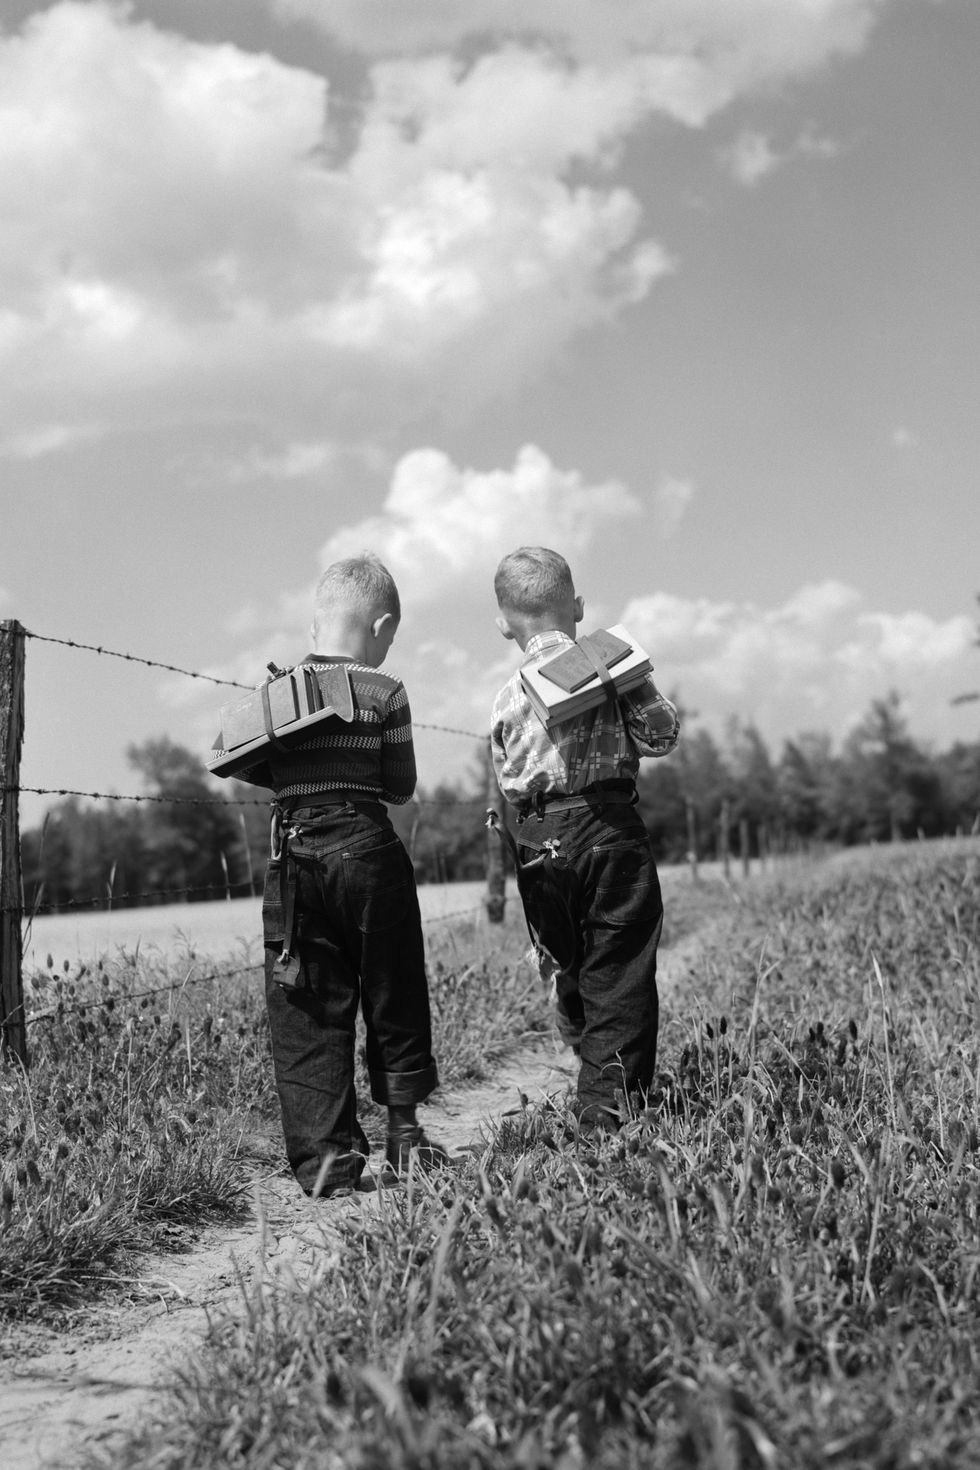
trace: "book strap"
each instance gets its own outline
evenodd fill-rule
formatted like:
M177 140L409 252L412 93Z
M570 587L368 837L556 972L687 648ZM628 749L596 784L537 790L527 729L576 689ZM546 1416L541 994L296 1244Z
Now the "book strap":
M260 691L264 726L266 736L275 749L284 752L288 750L288 746L277 736L273 724L269 694L269 682L262 684Z
M614 680L602 656L594 642L591 635L585 635L577 640L577 645L582 651L599 676L601 682L609 696L614 697L616 692Z

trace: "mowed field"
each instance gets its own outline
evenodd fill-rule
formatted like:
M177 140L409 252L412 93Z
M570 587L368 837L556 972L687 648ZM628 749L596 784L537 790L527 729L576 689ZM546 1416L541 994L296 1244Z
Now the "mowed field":
M261 902L259 898L165 905L97 912L73 911L37 916L26 930L24 940L24 966L26 971L92 962L101 956L150 952L156 956L208 958L224 962L233 959L247 966L261 959ZM439 926L444 920L464 917L485 922L486 882L477 881L419 886L421 912L427 928ZM690 887L690 872L684 865L661 867L661 880L666 900ZM717 877L720 864L701 864L702 876ZM507 902L519 908L515 885L508 879ZM733 876L740 877L742 868L732 865Z
M183 954L252 964L261 958L261 902L260 898L166 905L92 913L78 912L37 916L24 936L24 966L28 971L47 967L49 955L54 965L90 963L101 955L150 951L177 959ZM423 919L430 924L459 913L480 916L487 886L481 881L448 885L423 885L419 891Z

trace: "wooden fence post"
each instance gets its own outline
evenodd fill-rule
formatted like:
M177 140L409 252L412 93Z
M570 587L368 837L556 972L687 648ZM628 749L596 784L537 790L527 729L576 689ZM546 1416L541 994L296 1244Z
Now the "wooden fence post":
M498 924L504 921L506 902L506 877L502 842L498 834L488 827L486 855L487 888L485 902L488 922ZM506 805L497 782L488 740L487 749L487 772L486 795L487 807L494 810L501 825L506 825Z
M697 834L695 809L692 797L688 795L685 799L687 831L687 857L692 880L698 882Z
M11 1050L26 1067L28 1058L23 992L22 911L23 904L19 833L19 798L20 756L24 730L24 663L25 629L16 621L2 621L0 625L0 1051Z
M723 873L726 881L730 879L730 846L729 842L730 812L729 800L725 798L722 803L718 824L718 853L723 869Z

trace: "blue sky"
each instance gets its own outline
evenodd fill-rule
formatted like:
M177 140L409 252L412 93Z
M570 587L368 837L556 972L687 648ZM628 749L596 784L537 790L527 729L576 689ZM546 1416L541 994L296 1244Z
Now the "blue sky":
M312 586L324 563L363 546L377 550L399 578L406 614L388 664L407 681L417 722L479 730L514 655L493 628L492 572L500 555L520 542L547 542L569 556L591 627L623 620L651 652L661 683L721 739L731 719L755 723L772 748L806 729L843 737L876 696L898 689L914 735L938 748L977 735L980 705L951 705L952 696L980 686L978 428L980 10L973 0L536 0L148 0L125 4L0 0L0 281L0 614L36 631L247 682L305 652ZM225 694L208 684L36 640L29 642L24 785L132 791L125 746L164 733L206 753ZM470 742L420 730L421 777L429 785L470 762Z

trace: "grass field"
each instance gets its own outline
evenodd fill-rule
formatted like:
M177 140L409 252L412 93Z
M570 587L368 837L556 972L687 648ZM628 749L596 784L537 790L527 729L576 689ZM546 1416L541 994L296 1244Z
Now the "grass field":
M347 1226L345 1269L329 1268L305 1288L278 1277L258 1281L180 1375L165 1412L114 1454L113 1465L153 1470L410 1467L414 1470L675 1470L815 1470L819 1467L968 1470L980 1463L980 842L968 840L849 853L730 888L714 880L674 887L674 935L686 938L687 973L665 1009L658 1083L616 1136L582 1138L561 1098L528 1107L500 1127L487 1158L391 1195L375 1221ZM164 1237L164 1224L230 1208L225 1156L249 1119L272 1109L263 1024L250 989L227 981L139 999L163 975L123 956L113 971L44 970L32 999L54 1015L36 1027L32 1077L4 1076L0 1309L42 1313L81 1297L117 1249ZM430 949L440 1054L462 1081L492 1067L513 1034L548 1027L547 1007L523 960L526 938L516 915L490 941L480 920L453 920Z
M223 962L230 957L250 963L261 959L261 900L257 898L93 912L76 911L36 917L28 928L24 949L25 970L44 967L50 955L56 967L81 961L91 964L101 956L138 949L162 955L188 951ZM433 922L458 911L479 911L486 891L486 883L474 882L449 885L424 885L419 889L423 919Z
M79 910L37 916L27 928L24 945L25 971L46 968L49 957L54 967L61 969L66 961L73 967L81 961L90 966L100 957L139 951L161 957L189 952L223 962L231 958L247 964L261 959L261 901L256 898L92 912ZM425 925L440 925L446 916L475 916L481 914L487 885L482 881L420 886L418 895ZM687 867L662 867L661 881L668 900L691 886ZM720 864L702 864L701 871L707 881L717 880ZM508 880L508 902L516 902L513 882ZM732 873L738 882L742 870L733 863Z

